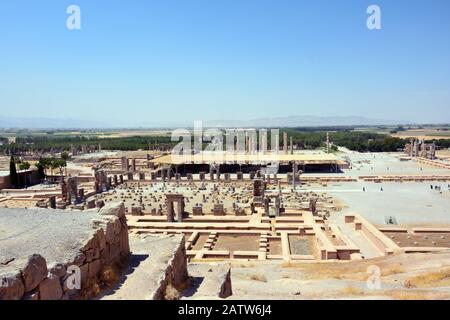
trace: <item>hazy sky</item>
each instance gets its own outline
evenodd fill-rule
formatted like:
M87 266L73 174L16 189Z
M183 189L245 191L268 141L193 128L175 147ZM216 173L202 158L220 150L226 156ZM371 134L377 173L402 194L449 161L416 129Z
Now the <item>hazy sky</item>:
M450 1L446 0L328 0L309 1L293 0L107 0L36 1L2 0L0 7L0 116L41 116L104 119L118 121L201 120L228 119L232 120L300 115L352 115L394 120L450 122ZM368 30L366 26L367 8L371 3L381 6L382 30ZM66 28L67 8L71 3L81 7L81 30L71 31Z

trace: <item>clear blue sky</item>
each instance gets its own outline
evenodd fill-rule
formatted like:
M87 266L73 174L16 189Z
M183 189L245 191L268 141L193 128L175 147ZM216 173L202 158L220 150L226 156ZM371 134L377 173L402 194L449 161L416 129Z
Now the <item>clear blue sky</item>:
M155 121L172 119L183 120L245 119L300 115L352 115L394 120L450 122L450 1L446 0L339 0L319 1L283 0L102 0L41 1L2 0L0 7L0 116L42 116L103 119L126 122L142 120ZM382 11L382 30L372 32L366 28L366 10L369 4L378 4ZM66 30L66 9L72 3L81 7L81 31Z

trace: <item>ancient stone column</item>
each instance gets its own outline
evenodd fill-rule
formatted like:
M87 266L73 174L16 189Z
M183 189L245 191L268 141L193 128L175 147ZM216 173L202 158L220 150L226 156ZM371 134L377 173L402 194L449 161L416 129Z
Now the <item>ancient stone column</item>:
M183 220L184 207L181 200L178 200L177 203L177 220L178 222L182 222Z
M77 179L74 177L72 177L67 179L67 185L68 189L67 190L67 201L69 201L69 203L76 204L78 201L78 190Z
M136 160L134 157L132 160L131 170L132 172L136 172Z
M253 183L253 196L263 196L264 191L262 185L262 181L260 180L254 180Z
M316 214L316 207L317 199L313 198L311 198L309 202L309 208L313 215L315 216Z
M140 207L132 207L131 214L134 216L141 216L142 214L142 208Z
M150 162L153 158L154 157L149 154L147 154L147 168L152 169L154 169L154 163L152 162Z
M264 154L267 153L267 131L266 129L262 129L259 131L260 143L260 153Z
M436 144L437 143L433 142L430 147L430 153L429 157L431 160L435 160L436 158Z
M221 216L225 215L225 213L224 209L223 204L217 203L215 203L213 209L213 214L217 216Z
M100 185L98 181L95 181L94 186L95 192L97 193L101 193L102 191L100 187Z
M96 207L95 200L96 199L92 199L86 202L88 203L86 204L87 208L88 209L92 209Z
M290 153L292 156L293 152L293 139L291 135L290 140Z
M123 184L124 180L122 173L120 176L119 174L119 180L120 184Z
M126 157L122 157L121 160L121 169L124 171L128 171L129 169L128 163L128 159Z
M199 216L203 215L203 208L201 204L196 204L193 208L193 215L195 216Z
M62 201L66 201L71 200L67 198L68 194L68 189L67 184L65 180L62 180L60 183L61 191L61 195Z
M275 198L275 215L278 216L280 215L280 211L281 203L280 198L281 197L277 196Z
M171 201L167 201L167 221L170 222L174 222L174 217L173 202Z
M268 216L269 216L269 205L270 199L267 197L265 197L264 200L264 207L265 215Z
M418 141L415 141L414 148L414 156L417 157L419 156L419 146Z
M298 168L298 164L295 162L293 162L292 167L292 186L295 191L296 185L296 179Z
M49 202L50 208L55 209L56 209L56 196L52 196L50 197L49 198Z
M288 148L288 136L286 132L283 132L283 153L286 154L287 154Z
M97 208L101 208L104 207L105 204L103 200L100 200L96 202L96 206Z
M80 188L78 191L79 201L82 202L86 199L84 199L85 197L85 192L84 188Z

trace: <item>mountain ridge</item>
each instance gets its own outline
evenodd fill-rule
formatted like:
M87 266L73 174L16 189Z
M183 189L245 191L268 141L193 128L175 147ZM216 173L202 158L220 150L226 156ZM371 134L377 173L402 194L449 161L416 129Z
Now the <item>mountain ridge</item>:
M108 120L88 120L69 118L22 117L0 117L0 128L7 129L81 129L108 128L112 129L125 128L165 128L192 127L195 122L183 121L125 121L121 122ZM276 117L274 118L261 118L246 120L207 120L203 121L203 127L265 127L269 128L278 127L314 127L337 126L369 126L386 125L415 124L415 122L377 119L358 116L307 116Z

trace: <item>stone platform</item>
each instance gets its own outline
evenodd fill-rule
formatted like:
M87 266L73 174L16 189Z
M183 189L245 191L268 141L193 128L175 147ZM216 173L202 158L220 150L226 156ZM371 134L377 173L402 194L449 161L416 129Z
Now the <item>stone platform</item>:
M117 203L112 203L100 210L72 211L49 209L0 209L0 300L30 299L35 300L86 299L93 297L98 293L100 283L105 271L118 266L125 262L129 255L128 231L124 206Z

